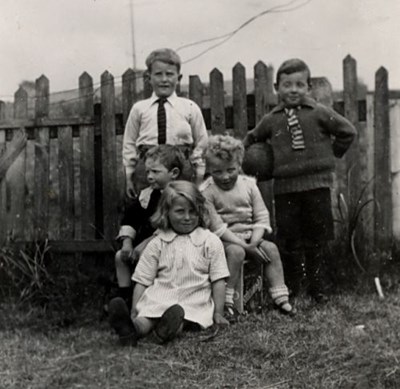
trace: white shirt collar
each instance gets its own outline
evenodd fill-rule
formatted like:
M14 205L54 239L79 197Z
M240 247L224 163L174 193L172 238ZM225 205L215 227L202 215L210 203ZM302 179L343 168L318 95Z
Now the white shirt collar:
M176 100L178 97L176 93L177 92L173 92L170 96L166 98L167 102L168 102L173 105ZM156 103L159 98L154 92L153 92L150 98L150 105Z
M204 243L206 239L209 231L201 227L198 227L189 234L188 235L190 239L195 246L200 246ZM171 230L157 230L156 234L160 237L160 239L164 241L169 243L173 241L178 235L175 231Z

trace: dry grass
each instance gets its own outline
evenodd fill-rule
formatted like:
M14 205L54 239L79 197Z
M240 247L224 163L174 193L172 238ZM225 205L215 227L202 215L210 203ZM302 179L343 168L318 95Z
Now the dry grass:
M238 324L222 331L214 338L204 343L200 333L185 333L181 338L166 346L155 345L150 338L142 340L136 348L120 348L117 344L115 335L110 331L106 322L99 322L98 315L88 314L69 327L55 328L45 321L46 314L37 309L30 310L12 305L0 305L0 387L12 389L29 388L258 388L398 388L400 380L400 298L400 288L398 284L391 284L390 292L384 302L371 293L360 295L336 295L326 306L316 309L305 297L296 301L299 313L296 318L283 317L275 311L266 311L259 315L250 315Z

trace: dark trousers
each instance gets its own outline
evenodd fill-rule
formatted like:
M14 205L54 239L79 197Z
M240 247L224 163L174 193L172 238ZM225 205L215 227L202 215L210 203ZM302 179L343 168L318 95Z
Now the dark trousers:
M278 242L282 257L286 281L294 295L298 292L304 275L307 276L310 294L318 294L323 288L323 270L324 258L323 249L328 241L334 239L334 231L331 204L330 188L320 188L315 190L275 195L275 205Z

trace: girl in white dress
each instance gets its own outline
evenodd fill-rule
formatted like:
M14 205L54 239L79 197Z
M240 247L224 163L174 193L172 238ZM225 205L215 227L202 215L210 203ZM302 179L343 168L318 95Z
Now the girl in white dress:
M136 284L134 289L131 316L124 301L118 297L112 300L109 307L111 325L116 331L122 344L136 345L138 339L148 334L153 330L160 343L164 343L174 338L182 328L185 321L196 323L202 328L207 328L214 324L229 324L223 316L225 293L225 280L229 275L223 246L219 238L208 229L208 212L204 198L194 184L186 181L176 181L169 183L162 195L158 208L152 219L154 226L158 229L155 236L149 243L141 256L132 279Z

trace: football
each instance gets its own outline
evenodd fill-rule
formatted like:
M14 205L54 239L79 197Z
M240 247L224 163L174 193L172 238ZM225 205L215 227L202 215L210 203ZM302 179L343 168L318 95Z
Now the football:
M265 142L260 143L255 143L247 148L245 151L242 167L243 172L248 175L256 177L258 181L264 181L272 179L273 175L273 152L272 148L270 144Z

